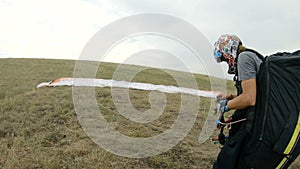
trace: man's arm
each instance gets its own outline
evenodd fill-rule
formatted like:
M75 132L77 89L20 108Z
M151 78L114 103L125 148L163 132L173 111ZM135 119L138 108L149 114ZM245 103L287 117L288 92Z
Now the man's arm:
M241 83L243 91L244 92L240 95L229 101L228 101L227 105L229 109L242 109L246 108L250 106L254 106L256 102L256 79L254 78L250 78L252 79L243 80Z

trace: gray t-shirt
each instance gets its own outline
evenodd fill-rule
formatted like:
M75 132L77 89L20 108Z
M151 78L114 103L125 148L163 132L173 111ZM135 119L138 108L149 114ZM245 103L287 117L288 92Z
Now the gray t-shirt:
M249 79L253 78L257 78L256 77L259 71L260 65L262 62L262 61L255 53L247 51L243 52L239 55L237 66L238 64L238 77L240 81Z

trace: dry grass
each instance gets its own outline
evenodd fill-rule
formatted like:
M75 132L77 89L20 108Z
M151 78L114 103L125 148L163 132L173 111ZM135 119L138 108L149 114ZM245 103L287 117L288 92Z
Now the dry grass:
M60 60L32 59L0 59L0 168L6 168L10 169L19 168L43 168L47 169L60 168L134 168L210 168L218 153L219 147L208 141L203 144L198 144L198 137L210 104L210 100L201 98L200 107L196 121L193 127L187 136L176 146L167 152L149 158L136 159L118 156L110 153L100 147L96 144L87 136L78 122L72 99L72 88L68 87L42 88L36 89L37 83L53 80L59 77L69 77L73 76L74 61ZM167 103L163 113L159 118L150 123L142 124L130 121L119 114L112 99L110 88L96 88L96 98L100 109L107 121L113 125L120 133L134 137L149 137L159 134L167 129L172 125L178 114L179 106L181 99L179 94L166 94ZM176 81L165 72L155 69L147 69L138 74L133 80L140 82L148 82L157 84L176 85ZM130 98L134 107L142 112L148 110L151 106L148 99L149 91L129 90ZM107 63L100 66L97 75L98 78L111 78L117 65ZM197 82L200 89L209 90L209 77L197 75ZM290 168L300 168L299 160ZM184 78L184 74L177 73ZM133 69L133 67L128 67L128 69Z

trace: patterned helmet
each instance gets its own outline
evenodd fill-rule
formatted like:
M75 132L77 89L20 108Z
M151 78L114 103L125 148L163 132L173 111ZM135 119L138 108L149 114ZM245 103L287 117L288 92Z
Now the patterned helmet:
M234 60L237 56L238 48L238 46L243 43L241 41L236 35L224 34L226 35L222 35L214 45L215 49L214 50L214 56L217 62L219 63L219 62L228 60L232 56Z

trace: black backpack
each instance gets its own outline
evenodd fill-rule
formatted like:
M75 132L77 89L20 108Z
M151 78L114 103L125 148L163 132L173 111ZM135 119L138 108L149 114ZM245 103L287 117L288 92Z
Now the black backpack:
M251 133L245 141L240 156L238 168L273 169L286 168L296 159L300 152L300 112L300 50L292 53L279 53L265 57L260 67L260 71L257 77L257 95L254 121Z

